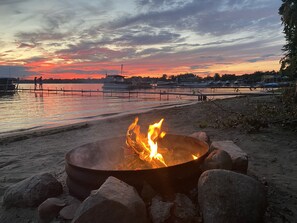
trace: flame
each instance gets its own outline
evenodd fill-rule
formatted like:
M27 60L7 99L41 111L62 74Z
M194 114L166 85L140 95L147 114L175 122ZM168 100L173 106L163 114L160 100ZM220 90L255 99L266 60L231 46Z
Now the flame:
M167 133L161 131L161 127L164 120L165 119L161 119L158 123L155 123L151 125L149 125L148 131L146 136L140 132L140 126L136 123L138 123L138 117L136 117L134 121L128 128L127 132L126 143L129 147L133 148L136 153L138 154L140 159L145 161L152 165L154 168L167 166L162 155L163 154L158 153L158 144L157 142L158 138L163 138L166 134Z
M198 156L192 155L193 160L199 159L198 158Z

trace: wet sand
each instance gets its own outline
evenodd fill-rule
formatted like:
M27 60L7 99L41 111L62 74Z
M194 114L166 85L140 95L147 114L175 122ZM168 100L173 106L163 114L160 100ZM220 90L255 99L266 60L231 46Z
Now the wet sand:
M268 128L262 129L257 133L252 134L247 132L244 126L229 127L219 126L218 123L231 117L237 113L252 114L255 110L255 105L263 102L278 103L276 99L271 97L238 98L221 100L213 102L205 102L187 106L153 110L139 115L139 123L145 131L148 124L158 121L163 117L164 121L163 128L167 133L182 134L187 135L197 131L204 131L209 135L211 140L232 140L249 155L249 163L248 174L257 178L268 187L268 207L266 217L266 222L295 222L297 218L297 139L296 132L287 130L278 125L270 124ZM35 174L45 172L51 172L61 181L65 181L64 162L64 157L67 152L78 146L103 139L121 136L125 135L128 126L134 119L136 115L129 114L125 116L67 126L51 129L18 133L0 137L0 193L1 199L6 188L11 185ZM0 222L36 222L37 209L16 209L4 210L1 206L0 213Z

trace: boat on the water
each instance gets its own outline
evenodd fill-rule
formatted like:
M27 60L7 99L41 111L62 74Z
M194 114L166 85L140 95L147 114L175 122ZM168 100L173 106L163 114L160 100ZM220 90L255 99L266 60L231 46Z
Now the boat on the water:
M156 86L158 88L174 88L178 87L178 83L177 82L169 81L157 81Z
M12 78L7 77L3 78L0 78L0 94L8 94L13 93L17 90L18 86L18 79L16 78Z
M132 82L129 81L124 78L124 76L120 75L107 75L105 79L104 80L103 89L106 90L129 90L133 89L133 85Z
M151 83L141 80L142 79L132 78L126 79L124 76L120 75L107 75L103 83L103 89L106 90L124 90L143 89L147 89L152 88L152 87Z

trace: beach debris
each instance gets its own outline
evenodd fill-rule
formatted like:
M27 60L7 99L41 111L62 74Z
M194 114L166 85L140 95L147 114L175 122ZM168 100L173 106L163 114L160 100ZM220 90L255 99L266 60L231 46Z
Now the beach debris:
M216 170L208 170L201 175L198 182L198 198L199 206L203 216L203 223L209 223L213 222L220 223L239 222L246 223L252 223L261 222L265 212L266 204L266 194L264 186L259 182L252 178L246 175L226 170L214 169Z
M113 177L109 177L95 193L93 192L90 196L85 199L78 209L72 222L74 223L85 222L90 222L94 223L98 222L102 223L113 222L133 222L138 223L147 222L147 215L145 205L143 201L138 194L135 188L118 179Z
M55 178L49 173L42 173L44 174L39 174L26 179L15 184L9 187L5 192L3 198L3 204L6 208L15 207L36 207L48 198L53 197L60 195L63 191L62 184Z
M193 222L196 215L198 213L193 203L185 194L177 193L175 197L174 203L174 207L173 212L175 217L178 218L173 222L180 222L187 223Z
M205 159L202 166L203 171L204 171L212 169L222 169L231 170L232 168L232 160L230 156L226 151L218 149L216 149L212 151Z
M174 203L172 202L163 202L161 197L157 196L156 196L152 199L152 203L149 209L151 221L154 223L162 223L169 219L171 215L171 210L174 205Z
M226 151L230 156L232 160L232 170L234 170L234 171L246 174L247 173L248 163L248 157L247 153L246 153L232 141L228 140L224 141L213 141L210 147L210 151L212 151L216 149L218 149Z
M61 209L66 205L64 201L60 199L56 198L49 198L39 205L38 210L39 221L44 223L47 222L51 222L52 219L56 217Z
M62 218L66 220L72 220L74 218L75 214L81 203L82 202L76 201L68 205L61 209L59 213Z
M207 142L205 143L210 144L210 139L206 132L200 131L196 132L195 132L190 135L188 135L201 141Z

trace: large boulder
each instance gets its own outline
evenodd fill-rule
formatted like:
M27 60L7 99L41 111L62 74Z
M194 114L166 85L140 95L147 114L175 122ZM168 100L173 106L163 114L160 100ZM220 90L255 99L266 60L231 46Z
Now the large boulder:
M109 177L104 183L98 190L92 192L90 196L84 200L78 209L72 222L75 223L86 222L99 223L105 223L120 222L127 223L131 222L140 223L147 222L147 215L145 205L143 201L139 196L136 190L131 186L113 177Z
M250 177L242 174L226 170L214 169L216 170L208 170L201 175L198 182L198 200L204 223L214 223L212 222L221 223L253 223L262 222L262 218L265 212L266 204L266 194L264 186L261 183Z
M248 155L239 147L232 141L228 140L224 141L213 141L210 147L210 151L212 151L216 149L218 149L226 151L230 156L232 160L232 170L237 171L235 172L245 173L247 172L248 164Z
M5 192L3 198L3 204L6 208L13 207L36 207L48 198L53 197L60 195L63 191L62 184L55 179L52 175L48 173L43 174L35 175L9 187Z
M230 156L226 151L218 149L216 149L212 151L205 159L202 166L203 171L204 171L212 169L222 169L231 170L232 168L232 160Z

